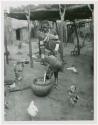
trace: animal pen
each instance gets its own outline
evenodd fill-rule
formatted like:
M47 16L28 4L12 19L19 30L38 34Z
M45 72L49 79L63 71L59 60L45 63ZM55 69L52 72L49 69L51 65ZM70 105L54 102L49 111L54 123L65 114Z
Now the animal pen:
M24 68L24 71L26 74L24 73L22 74L25 82L29 82L29 87L24 82L24 86L26 85L26 87L15 89L17 90L10 90L11 93L20 92L25 92L22 90L27 90L31 89L34 91L35 95L32 96L32 94L28 92L30 94L30 98L34 97L33 98L36 103L35 110L35 116L29 113L29 115L33 116L33 118L29 119L29 117L25 112L25 116L19 118L18 116L19 111L17 111L16 116L17 118L10 116L9 119L7 115L6 119L9 120L23 120L23 121L27 120L93 120L94 118L93 113L93 82L93 75L86 76L90 78L91 82L90 87L89 84L89 80L85 78L85 73L81 74L82 70L82 69L81 65L85 65L83 61L84 60L85 60L87 64L84 68L87 69L87 73L90 72L90 68L88 66L88 62L91 61L90 65L93 69L93 50L90 57L87 57L87 61L86 58L81 52L88 37L87 33L83 35L83 32L85 28L86 24L91 25L91 31L93 32L93 15L94 5L82 4L73 5L75 4L61 5L51 5L47 4L49 5L40 5L32 9L28 9L21 12L15 12L11 11L10 13L5 13L5 18L10 17L10 18L14 18L19 20L23 20L27 21L28 25L28 39L29 59L27 60L23 60L20 62ZM46 68L36 63L32 53L34 48L32 44L33 44L32 40L31 39L31 21L47 22L51 22L55 25L55 29L60 40L62 44L61 49L62 50L61 57L65 67L66 67L66 72L65 70L64 77L61 73L60 75L60 79L62 82L59 81L60 83L58 88L54 90L45 97L41 98L36 96L42 94L41 97L42 96L47 93L48 89L50 91L53 86L49 83L51 82L52 83L54 81L47 81L47 85L46 86L42 88L42 84L39 90L34 83L32 86L32 82L36 83L37 82L38 82L35 77L39 74L40 77L46 69ZM38 59L41 60L41 57L42 53L46 54L44 42L43 43L39 37L38 40ZM5 55L7 66L10 65L10 51L9 53L8 48L6 34L5 32L4 46L5 44ZM75 93L75 101L73 102L77 103L78 98L79 99L81 103L76 105L72 104L68 104L68 98L72 98L73 94L71 97L70 94ZM79 81L79 79L83 80L83 82L87 81L87 86L89 87L85 89L83 86L86 84L81 82L82 83L78 85ZM70 49L67 47L69 47L69 43L73 44L73 37L77 38L74 41L76 42L74 46ZM30 103L30 106L27 111L29 112L32 110L31 105L34 105L34 103ZM28 104L26 101L26 105L22 103L23 100L19 102L21 102L24 108L27 108ZM81 111L81 107L83 107L84 113L79 114L79 111ZM77 91L79 91L79 95L75 91L79 88L77 87L77 86L82 89ZM86 93L87 89L89 88L91 91L91 93ZM26 95L26 96L25 96L28 101L32 101ZM89 96L89 101L87 102L86 99L89 95L91 98ZM93 37L93 33L91 33L92 37L92 41L94 40ZM16 100L20 100L19 99L15 94ZM5 85L9 85L8 84L5 79ZM17 29L17 34L19 37L19 32ZM64 104L68 105L66 106L62 108ZM84 31L87 32L90 30L89 29ZM47 111L43 111L44 109L45 107ZM77 66L79 71L76 70ZM30 64L30 67L28 67L28 64ZM20 72L23 71L23 69L22 68ZM23 115L23 112L19 114ZM16 110L20 110L21 109L14 109ZM70 33L71 35L72 33L72 39L71 37ZM65 54L68 52L70 54ZM72 71L70 75L70 70ZM53 100L51 101L49 103L49 100ZM75 110L77 114L75 115ZM13 71L16 73L16 70ZM80 28L84 26L84 28ZM79 38L83 38L82 40ZM44 47L44 51L43 53L43 49ZM87 55L86 51L85 49L85 52ZM19 108L21 107L15 106ZM14 82L16 82L15 79ZM74 66L77 65L76 67ZM39 84L38 87L40 86ZM89 103L91 100L90 104ZM11 101L10 104L11 106ZM40 107L41 104L41 109Z

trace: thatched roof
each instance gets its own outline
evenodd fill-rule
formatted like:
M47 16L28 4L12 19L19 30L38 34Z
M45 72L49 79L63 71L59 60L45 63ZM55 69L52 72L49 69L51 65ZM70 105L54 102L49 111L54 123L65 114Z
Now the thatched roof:
M58 5L48 5L50 4L47 5L39 6L33 9L30 9L30 19L33 20L49 20L53 21L61 19L60 18L59 9ZM67 7L66 13L64 19L64 20L68 20L81 19L88 19L92 17L92 14L87 4L75 4L77 5L73 4L68 4ZM22 20L27 20L26 15L26 13L24 12L11 12L7 15L10 17ZM91 5L92 10L93 9L93 5Z

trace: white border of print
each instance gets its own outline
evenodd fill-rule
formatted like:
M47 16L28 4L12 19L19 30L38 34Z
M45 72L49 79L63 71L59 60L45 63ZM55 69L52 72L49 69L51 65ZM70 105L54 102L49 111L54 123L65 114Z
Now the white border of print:
M16 121L12 122L4 121L4 109L3 111L4 107L4 101L3 103L4 97L3 95L4 89L3 83L4 79L4 68L3 70L4 64L3 54L4 50L4 46L2 41L4 41L4 27L3 29L4 24L2 23L4 23L3 16L3 8L5 3L8 3L10 6L11 2L12 4L16 2L20 2L20 0L11 0L13 1L9 0L2 0L4 1L0 1L0 13L1 17L0 22L0 72L1 70L0 75L0 97L2 104L1 102L0 109L1 107L0 112L0 123L3 124L8 124L6 125L15 124L35 124L33 125L38 124L68 124L73 125L71 124L76 124L81 125L79 124L87 125L91 125L89 124L96 125L97 125L98 121L97 120L97 110L98 112L97 106L98 102L97 91L97 69L98 71L97 64L98 59L97 56L98 56L97 53L97 49L98 45L97 43L98 37L97 33L98 23L98 18L97 14L98 10L98 2L93 0L93 1L77 0L70 0L72 1L66 0L51 0L53 1L49 0L31 0L33 1L27 0L21 0L21 2L26 2L30 3L33 2L33 4L40 4L38 3L43 4L43 3L46 4L54 4L52 3L56 4L57 2L57 4L61 3L70 4L74 3L75 4L86 4L93 3L94 5L94 108L95 106L94 111L94 120L90 121L35 121L37 122L31 121Z

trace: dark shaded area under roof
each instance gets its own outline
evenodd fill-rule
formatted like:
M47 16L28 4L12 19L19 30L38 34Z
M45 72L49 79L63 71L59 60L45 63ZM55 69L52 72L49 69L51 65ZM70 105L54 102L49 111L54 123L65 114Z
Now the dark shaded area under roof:
M33 9L30 8L30 18L32 20L49 20L51 21L60 20L59 7L56 3L56 5L47 4L49 5L40 5L35 8L31 8ZM68 20L81 19L88 19L92 17L92 14L87 4L68 4L67 6L66 13L64 19L64 20ZM23 12L24 11L18 12L19 11L15 12L13 10L13 12L11 11L8 15L9 17L14 18L21 20L27 20L26 16L26 12L25 11ZM90 5L93 10L94 6L93 3L92 5Z

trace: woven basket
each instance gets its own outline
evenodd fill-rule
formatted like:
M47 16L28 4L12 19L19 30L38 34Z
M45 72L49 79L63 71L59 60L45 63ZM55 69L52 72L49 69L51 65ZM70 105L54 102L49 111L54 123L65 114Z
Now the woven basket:
M34 94L38 96L45 96L49 93L52 88L53 84L53 81L51 80L47 80L44 84L44 82L39 80L42 78L35 78L33 81L33 82L32 86L31 86Z

